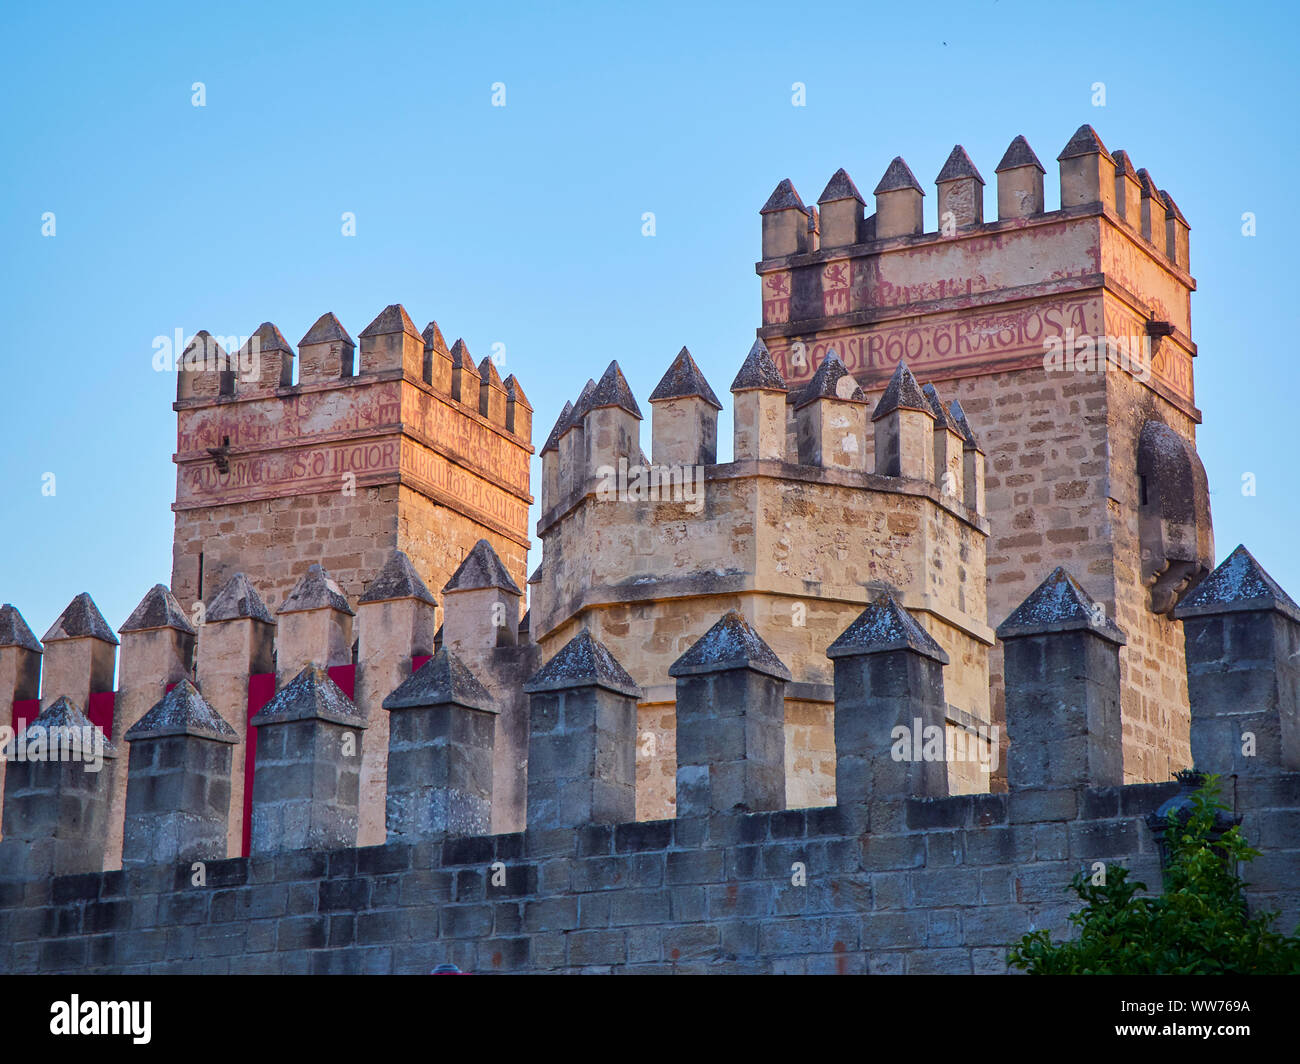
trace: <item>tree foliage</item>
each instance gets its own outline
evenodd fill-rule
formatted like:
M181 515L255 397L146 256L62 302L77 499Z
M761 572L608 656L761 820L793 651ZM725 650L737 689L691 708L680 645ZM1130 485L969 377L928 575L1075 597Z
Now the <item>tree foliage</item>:
M1168 856L1161 895L1149 897L1144 883L1129 881L1129 870L1119 865L1107 866L1101 883L1080 871L1068 886L1086 904L1068 917L1077 932L1070 941L1053 944L1049 930L1031 931L1009 950L1008 964L1033 974L1300 974L1300 930L1288 937L1272 929L1278 914L1249 915L1238 865L1259 856L1235 825L1221 831L1216 828L1216 814L1227 809L1219 801L1218 776L1209 776L1190 797L1190 806L1167 820L1165 834Z

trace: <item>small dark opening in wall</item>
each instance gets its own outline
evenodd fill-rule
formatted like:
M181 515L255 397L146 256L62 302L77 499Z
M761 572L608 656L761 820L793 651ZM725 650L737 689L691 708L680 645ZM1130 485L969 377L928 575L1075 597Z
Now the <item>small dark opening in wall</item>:
M204 561L203 552L200 552L198 560L198 597L201 602L203 598Z
M1138 478L1139 484L1139 497L1140 505L1144 506L1148 505L1148 492L1147 477L1143 474L1139 474Z
M229 436L222 436L222 447L228 447L230 440Z

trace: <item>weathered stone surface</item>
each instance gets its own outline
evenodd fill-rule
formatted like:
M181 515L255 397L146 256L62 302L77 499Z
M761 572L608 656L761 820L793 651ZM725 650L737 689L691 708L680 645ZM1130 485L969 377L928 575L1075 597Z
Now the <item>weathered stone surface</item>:
M173 736L187 735L224 743L239 743L238 734L206 701L190 681L185 679L176 684L149 712L126 731L124 738L129 742Z
M84 592L77 595L41 639L45 645L55 641L88 637L117 645L118 640L89 595Z
M196 634L182 607L168 588L162 584L156 584L140 602L127 620L119 629L119 634L161 628L173 628L191 635Z
M697 397L703 400L717 410L721 410L722 406L686 347L683 347L659 383L650 395L650 401Z
M243 573L235 573L220 589L207 609L205 619L209 622L249 619L272 625L276 623L257 591Z
M36 638L20 613L13 605L6 603L0 606L0 647L18 647L38 654L42 652L42 645Z
M380 571L359 599L359 604L409 598L436 606L436 600L405 553L395 549Z
M329 608L351 616L354 612L339 586L319 564L312 564L304 575L291 591L277 611L281 615L289 613Z

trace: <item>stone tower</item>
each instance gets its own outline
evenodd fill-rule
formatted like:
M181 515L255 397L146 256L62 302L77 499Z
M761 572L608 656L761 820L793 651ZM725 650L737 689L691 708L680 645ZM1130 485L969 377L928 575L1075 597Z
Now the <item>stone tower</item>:
M233 357L208 333L200 332L186 350L178 382L177 480L172 588L185 609L210 597L237 572L243 572L274 609L312 563L321 563L350 598L357 599L395 548L405 552L429 587L442 588L478 540L488 539L516 582L526 578L531 408L516 378L502 380L489 358L475 366L463 340L448 348L436 323L419 332L401 305L390 305L360 335L360 365L355 366L354 342L334 314L324 314L298 343L298 381L293 380L295 352L275 326L265 322Z
M996 627L1056 566L1064 564L1129 637L1121 656L1125 781L1158 781L1190 763L1184 636L1173 608L1213 564L1213 543L1205 474L1194 448L1200 416L1193 390L1188 224L1171 197L1121 151L1110 153L1090 126L1082 126L1059 154L1061 206L1048 211L1044 198L1044 168L1023 136L1015 139L996 168L996 221L983 218L984 179L962 147L955 147L937 177L935 229L925 230L924 190L902 158L895 158L874 190L874 214L843 169L834 174L815 207L805 206L789 179L781 182L762 210L761 337L787 381L806 382L834 349L871 399L880 394L900 360L956 397L987 456L989 622ZM993 714L1003 713L1001 647L990 658Z

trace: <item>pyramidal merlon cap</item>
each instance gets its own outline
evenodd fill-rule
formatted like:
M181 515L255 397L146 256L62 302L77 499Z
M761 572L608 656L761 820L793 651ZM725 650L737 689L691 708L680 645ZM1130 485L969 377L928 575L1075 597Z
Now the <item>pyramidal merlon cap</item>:
M504 391L504 385L495 364L490 356L483 356L478 365L478 369L481 379L491 387L495 387Z
M1238 545L1230 555L1192 590L1174 610L1176 619L1232 612L1276 611L1300 623L1300 607L1262 567L1244 545Z
M330 342L339 341L348 346L355 346L354 342L335 315L331 312L327 312L318 319L299 342L299 347Z
M543 455L553 450L558 450L558 442L560 434L571 416L574 408L572 402L566 401L564 406L552 429L539 453Z
M437 322L431 320L425 328L421 335L427 347L445 354L449 354L448 347Z
M250 349L254 339L258 344L259 353L267 353L273 351L287 352L292 355L294 350L288 343L277 326L270 322L263 322L240 351L245 351Z
M872 421L877 420L899 409L907 409L921 411L934 416L929 402L920 386L904 361L900 361L886 387L884 392L872 415Z
M518 405L533 410L516 376L512 373L505 378L503 385L508 398L512 400Z
M29 722L24 730L24 736L30 741L36 731L46 732L48 740L48 729L68 730L74 734L70 738L74 742L90 737L93 744L102 742L102 756L110 758L118 756L116 748L98 726L89 720L78 705L66 696L60 696L34 719Z
M898 156L893 159L881 180L874 190L874 194L878 195L889 192L910 189L916 190L924 196L924 190L902 157Z
M360 334L361 338L399 333L404 333L416 339L424 339L401 304L392 304L385 308Z
M731 609L668 668L670 677L680 677L745 668L787 681L791 680L791 673L774 652L737 610Z
M831 178L818 200L819 205L841 200L850 199L856 200L860 203L866 203L845 168L839 168Z
M886 592L876 603L869 605L827 649L826 656L831 659L842 657L906 650L910 650L946 665L949 661L948 655L920 624L897 601L892 592Z
M43 637L43 643L72 638L91 637L117 645L118 640L99 611L88 593L82 592L76 596Z
M443 646L435 655L387 696L381 705L387 711L453 704L492 713L499 712L489 693L459 658Z
M1063 567L1057 567L1007 618L996 630L997 638L1002 639L1078 630L1087 630L1116 645L1126 645L1126 635Z
M240 741L236 732L202 696L189 679L182 679L138 721L123 736L128 742L172 736L188 735L236 745Z
M965 446L972 449L984 453L979 445L959 400L954 399L949 406L949 413L958 430L963 436L965 440Z
M360 604L400 599L414 599L436 606L436 600L406 554L399 549L394 549L384 565L359 599Z
M949 181L972 178L984 185L984 180L966 151L961 145L955 145L936 179L936 184L941 184Z
M212 622L246 619L252 619L268 624L276 623L265 604L245 574L237 572L223 585L207 608L205 621Z
M756 339L734 380L730 389L733 393L745 390L758 389L784 392L788 391L788 386L762 340Z
M564 424L560 431L561 438L570 428L581 424L586 414L590 409L590 399L596 388L596 381L590 377L579 393L569 417Z
M592 410L604 407L616 407L626 410L638 419L643 418L630 388L616 360L611 362L589 396L587 409Z
M277 611L280 614L310 610L328 607L350 615L354 613L340 587L328 574L319 563L313 563L291 591Z
M796 410L818 400L825 399L858 402L865 402L865 394L850 373L835 351L831 349L826 355L809 382L798 396L795 406Z
M18 647L37 653L43 653L43 649L17 608L7 603L0 607L0 647Z
M479 539L444 587L443 592L474 590L494 587L519 595L523 594L506 569L490 543L485 539Z
M329 676L326 668L310 663L294 679L277 693L249 722L254 725L315 719L360 728L367 727L365 716Z
M1061 161L1066 159L1093 154L1100 154L1108 159L1112 158L1098 135L1091 125L1085 123L1076 131L1056 159Z
M760 211L760 215L790 209L796 209L806 213L806 209L800 197L788 177L780 182Z
M670 399L696 397L700 398L716 409L721 410L722 406L686 347L683 346L664 376L649 397L651 402Z
M458 338L451 347L450 354L453 367L470 371L477 375L477 368L469 351L468 347L463 338Z
M159 582L146 594L127 620L119 629L119 634L153 629L172 628L192 635L196 632L190 624L180 603L166 586Z
M1136 172L1129 155L1125 150L1120 149L1113 152L1112 157L1116 167L1116 171L1117 175L1127 175L1136 176Z
M640 688L607 648L593 637L585 627L523 685L524 692L536 693L590 686L598 686L638 699L641 694Z
M1023 135L1017 135L1009 146L1002 159L994 171L1001 172L1026 166L1034 166L1041 172L1045 172L1043 166Z
M935 387L931 382L922 386L922 392L929 404L930 409L938 424L956 433L961 434L961 430L944 407Z

